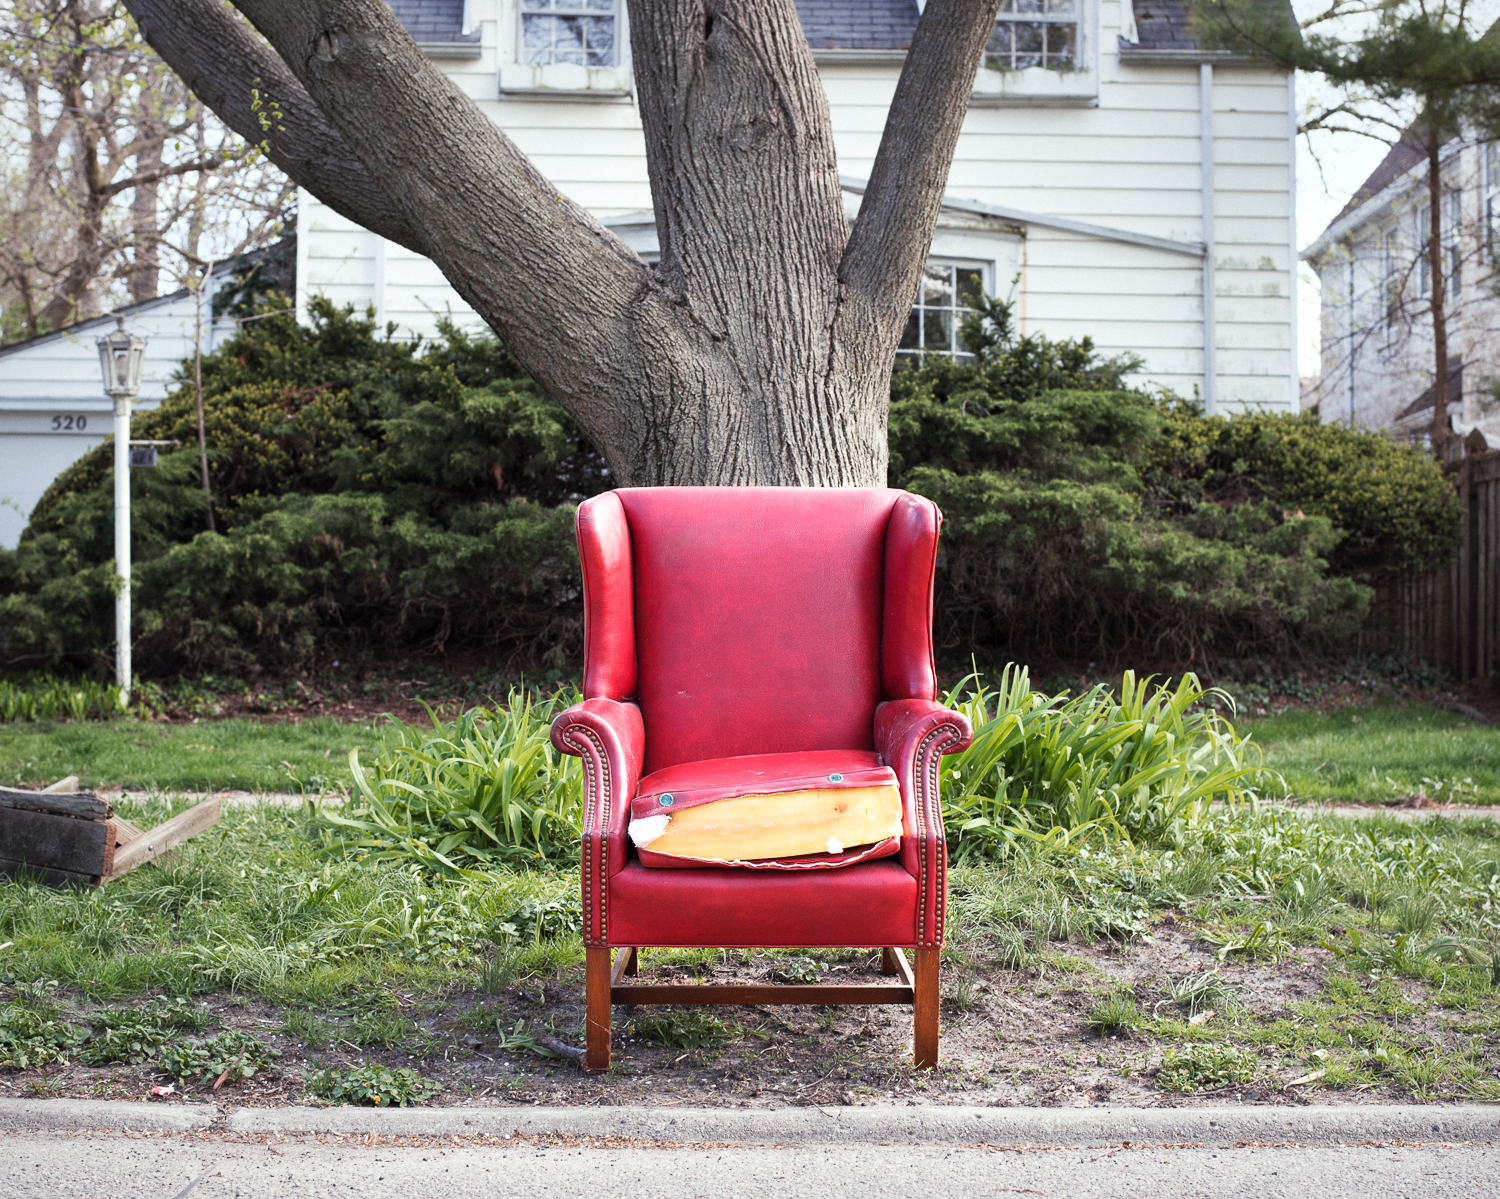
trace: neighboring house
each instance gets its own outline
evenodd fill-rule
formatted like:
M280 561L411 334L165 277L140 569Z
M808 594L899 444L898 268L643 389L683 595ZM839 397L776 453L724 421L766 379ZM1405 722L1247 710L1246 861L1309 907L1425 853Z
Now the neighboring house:
M146 340L141 396L135 411L151 410L164 399L184 361L192 356L200 327L198 298L186 288L156 299L122 307L113 313L74 324L55 332L0 347L0 547L15 547L34 507L56 475L112 433L113 403L104 393L96 340L114 330L117 316L124 316L126 330ZM236 329L233 319L213 317L213 297L236 270L265 255L247 255L218 265L204 290L201 312L202 350L206 354Z
M1303 398L1326 421L1345 420L1417 443L1430 443L1433 414L1434 352L1430 304L1428 165L1424 153L1405 140L1399 141L1304 255L1321 279L1322 376ZM1500 306L1492 276L1500 198L1500 145L1455 137L1442 150L1444 301L1448 339L1448 409L1450 430L1462 436L1479 427L1492 445L1500 441L1500 420L1486 381L1500 362Z
M1139 353L1147 364L1139 379L1218 406L1296 411L1293 212L1295 104L1289 75L1194 45L1179 0L1006 0L959 140L930 263L901 352L960 351L956 330L972 287L1015 299L1020 329L1057 338L1090 336L1104 354ZM432 59L463 88L557 187L590 209L644 257L658 251L640 122L634 98L623 0L395 0L394 9ZM828 95L850 211L856 210L919 11L918 0L798 0L798 8ZM477 319L430 261L365 231L302 191L298 209L298 301L316 293L364 308L410 332L429 334L445 312L464 322Z

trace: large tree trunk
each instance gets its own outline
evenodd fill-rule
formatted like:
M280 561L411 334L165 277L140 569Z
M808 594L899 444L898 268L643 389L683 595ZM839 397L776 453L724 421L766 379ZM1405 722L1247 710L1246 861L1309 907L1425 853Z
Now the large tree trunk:
M230 126L266 146L274 162L336 210L429 257L593 440L622 484L884 484L889 373L933 231L956 140L999 0L930 0L913 41L859 218L851 235L844 213L827 103L792 0L629 0L633 60L663 258L652 268L544 180L503 133L422 55L382 0L236 0L236 6L276 50L273 55L214 0L126 0L152 45ZM255 86L287 115L269 136L248 104Z

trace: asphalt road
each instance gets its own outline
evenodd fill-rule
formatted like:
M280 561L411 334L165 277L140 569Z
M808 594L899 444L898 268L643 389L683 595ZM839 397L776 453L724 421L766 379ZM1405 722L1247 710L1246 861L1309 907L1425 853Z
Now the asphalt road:
M326 1142L311 1138L232 1140L215 1133L164 1134L12 1132L0 1144L0 1191L9 1199L196 1199L326 1197L342 1199L475 1199L480 1196L720 1199L750 1196L880 1199L919 1196L1064 1196L1079 1199L1222 1196L1378 1199L1500 1195L1500 1146L1370 1145L1351 1147L1227 1147L1003 1148L864 1145L579 1148L509 1147L444 1143L437 1137L403 1147Z

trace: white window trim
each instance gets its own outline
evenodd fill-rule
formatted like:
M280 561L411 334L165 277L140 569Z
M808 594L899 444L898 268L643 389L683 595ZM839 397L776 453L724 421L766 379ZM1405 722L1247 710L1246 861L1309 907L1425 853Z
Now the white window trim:
M1099 91L1099 0L1078 0L1076 68L1068 72L1046 67L1035 67L1014 71L1002 71L983 64L978 71L971 106L978 108L1041 107L1097 107Z
M523 13L519 0L506 0L511 14L508 23L510 44L501 46L501 63L498 74L498 94L503 98L550 101L596 103L630 103L633 99L633 79L631 70L628 16L626 0L618 0L616 40L617 65L610 67L589 67L573 64L534 65L521 62Z

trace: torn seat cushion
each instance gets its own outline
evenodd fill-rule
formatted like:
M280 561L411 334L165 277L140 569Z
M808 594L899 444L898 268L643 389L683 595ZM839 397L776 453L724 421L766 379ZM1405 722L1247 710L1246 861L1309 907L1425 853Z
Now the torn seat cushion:
M744 756L685 763L659 770L643 779L631 807L629 833L643 867L688 867L710 866L782 870L830 869L891 855L899 851L902 819L901 800L895 773L876 753L857 751L807 751L781 754Z

